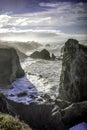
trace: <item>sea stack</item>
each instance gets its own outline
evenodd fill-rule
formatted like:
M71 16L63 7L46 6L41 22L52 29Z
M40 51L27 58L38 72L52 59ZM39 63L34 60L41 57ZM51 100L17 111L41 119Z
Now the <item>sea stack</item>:
M73 39L69 39L65 44L64 48L64 52L62 66L62 71L60 79L59 96L61 99L66 100L72 102L78 102L82 101L87 100L87 46L79 44L79 42L78 41Z
M25 75L23 69L21 67L19 60L19 58L15 49L13 48L6 48L8 47L4 48L5 47L1 48L0 49L0 85L4 85L3 84L7 85L11 83L15 80L17 79L15 78L19 78Z

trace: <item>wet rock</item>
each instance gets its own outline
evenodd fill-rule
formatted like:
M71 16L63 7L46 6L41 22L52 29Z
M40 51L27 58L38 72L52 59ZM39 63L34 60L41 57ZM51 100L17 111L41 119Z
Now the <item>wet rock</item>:
M22 97L27 96L27 93L25 92L24 92L17 94L18 97Z
M48 60L50 60L50 54L48 50L44 49L43 50L39 52L40 51L36 51L29 56L32 58L36 58L37 59L38 58Z
M75 102L87 100L87 86L86 88L87 84L87 47L82 45L80 45L78 41L73 39L69 39L65 44L64 49L63 61L62 66L62 71L60 81L59 93L59 97L64 100L70 101L71 102Z
M51 60L55 60L56 58L56 57L52 52Z
M17 79L15 78L19 78L23 76L24 76L24 72L20 65L19 58L17 54L15 49L11 48L0 48L0 84L7 84L11 83L15 80Z

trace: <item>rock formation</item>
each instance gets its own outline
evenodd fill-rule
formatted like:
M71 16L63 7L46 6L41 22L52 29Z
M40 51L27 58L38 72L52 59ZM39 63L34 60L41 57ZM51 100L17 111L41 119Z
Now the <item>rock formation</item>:
M11 111L11 114L15 115L15 114L19 115L20 119L24 120L27 123L35 130L68 130L64 124L62 123L62 119L61 114L58 110L58 107L53 104L47 103L38 103L40 102L36 103L26 104L22 103L18 103L14 101L12 101L8 99L7 98L8 105L8 109L10 113ZM56 106L56 110L55 108ZM22 107L22 111L21 109Z
M83 45L80 45L77 40L69 39L65 44L64 51L62 67L62 72L60 80L59 97L64 100L70 101L71 102L75 102L87 100L87 86L86 88L87 84L87 47Z
M24 72L20 65L19 58L17 54L15 49L11 48L0 48L0 84L2 85L3 84L7 84L11 83L17 78L24 76Z
M50 54L48 50L44 49L43 50L39 52L40 51L36 51L29 56L32 58L36 58L34 59L40 58L41 59L50 60L51 56L50 58Z
M11 100L8 98L4 98L4 97L1 93L0 100L0 111L5 112L5 111L8 112L13 115L18 115L20 119L24 120L27 123L35 130L67 130L71 127L81 122L86 122L87 120L87 87L86 89L87 81L87 47L79 44L77 40L70 39L65 43L63 61L62 68L62 72L60 80L59 95L58 99L50 103L51 102L35 102L28 104L26 104L18 102ZM0 63L2 63L6 62L8 66L9 63L7 61L11 61L9 60L17 53L13 51L15 49L13 49L9 51L12 51L10 52L6 51L5 55L6 54L11 54L11 58L10 57L10 56L6 58L7 55L4 56L5 60L4 62L0 60ZM12 69L15 74L15 70L18 70L17 67L13 67L16 65L19 65L17 54L14 58L14 62L11 62L13 66ZM9 67L8 69L10 70L9 73L11 71ZM5 107L7 109L2 109ZM21 94L25 94L27 93L23 93Z

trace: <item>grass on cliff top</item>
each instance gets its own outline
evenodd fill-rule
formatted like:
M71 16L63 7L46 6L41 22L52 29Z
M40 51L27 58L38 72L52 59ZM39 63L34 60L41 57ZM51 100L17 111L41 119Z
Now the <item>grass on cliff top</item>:
M86 53L87 51L87 44L80 44L80 48L84 50Z
M4 114L0 113L0 130L31 130L31 128L29 128L29 126L23 122L19 121L19 120L16 116L15 118L7 114Z
M81 44L81 46L83 46L87 48L87 44Z

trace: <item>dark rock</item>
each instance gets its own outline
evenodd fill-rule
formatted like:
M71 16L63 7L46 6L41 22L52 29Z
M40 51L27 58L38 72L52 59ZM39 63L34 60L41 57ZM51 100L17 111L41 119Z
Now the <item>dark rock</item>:
M52 56L51 59L54 60L56 59L56 57L52 52Z
M71 104L68 102L61 101L59 105L60 106L57 106L51 103L32 103L28 105L29 104L18 103L8 99L7 101L8 105L7 104L9 112L14 115L15 114L19 115L20 119L24 120L27 123L33 128L36 130L67 130L74 125L75 125L82 122L86 122L87 120L87 101L76 103ZM62 104L64 104L63 107L59 108ZM21 109L22 107L22 111L20 111Z
M56 111L51 111L54 109L54 105L52 104L48 104L42 103L44 104L36 103L32 103L28 105L27 104L19 103L15 102L11 100L7 100L8 104L8 109L10 113L14 115L15 114L19 115L20 119L24 120L27 123L33 128L36 130L67 130L67 129L62 122L61 114L60 112L55 110Z
M87 86L86 88L87 84L87 47L79 44L77 40L69 39L65 44L64 51L62 67L62 72L60 80L59 95L60 98L64 100L70 101L71 102L75 102L87 100Z
M36 51L29 56L32 58L37 58L35 59L39 58L40 52L38 51Z
M59 99L57 99L53 102L55 102L55 106L56 104L60 109L64 109L71 105L73 103Z
M16 95L19 97L23 97L27 95L27 93L25 92L23 92Z
M44 76L40 75L38 76L41 78Z
M11 48L0 48L0 84L8 84L13 82L16 78L20 78L20 77L24 76L24 72L20 65L19 58L17 54L15 49Z
M0 112L7 113L8 113L7 105L6 100L6 98L4 94L2 93L0 93Z
M67 126L69 128L73 126L82 122L87 122L87 101L83 101L85 102L74 103L68 107L62 110L61 109L62 120L66 127Z
M50 44L46 44L46 47L50 47Z
M43 50L39 52L40 51L36 51L29 56L32 58L36 58L37 59L38 58L48 60L50 60L50 52L49 54L48 50L44 49Z
M87 120L87 101L76 103L71 104L71 106L67 101L66 103L61 101L59 101L59 106L51 103L33 103L29 104L19 103L16 102L6 98L3 94L0 94L0 112L8 113L8 112L13 115L18 115L20 119L24 120L27 123L34 129L37 130L67 130L71 127L77 124L82 122L86 122ZM66 107L61 109L59 109L60 104L68 104L64 106Z
M40 52L40 57L43 59L50 60L50 52L49 54L48 50L44 49Z

